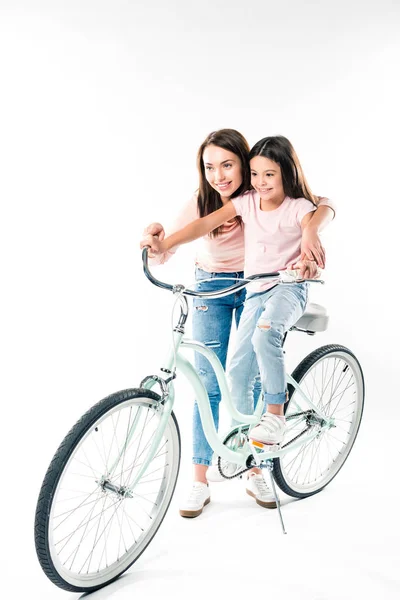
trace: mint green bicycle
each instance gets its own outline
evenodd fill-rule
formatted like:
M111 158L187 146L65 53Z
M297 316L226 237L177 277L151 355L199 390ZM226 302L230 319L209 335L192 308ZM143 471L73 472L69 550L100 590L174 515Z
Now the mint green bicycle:
M172 286L155 279L147 267L147 249L143 249L144 272L153 284L173 292L180 307L180 313L164 363L158 373L145 377L138 388L121 391L106 397L84 414L61 443L46 473L38 499L35 522L35 541L38 558L45 573L54 584L68 591L90 592L111 583L134 563L153 539L167 511L174 492L179 470L181 445L178 425L174 412L174 380L179 372L186 376L197 400L205 434L218 459L219 472L228 479L239 476L254 466L266 467L276 499L283 531L284 527L275 483L288 495L302 499L318 492L335 477L348 457L357 435L362 417L364 398L364 378L359 362L351 351L341 345L326 345L315 350L303 359L291 375L287 375L289 399L286 405L287 433L281 446L264 448L248 441L247 430L259 421L263 407L260 399L253 415L240 414L233 405L222 366L213 351L197 341L183 339L188 312L187 296L216 297L236 292L255 280L275 278L283 285L292 285L276 273L252 276L217 292L196 292L179 285ZM184 355L184 350L194 350L206 356L215 370L224 401L230 414L240 424L220 438L215 428L206 391L194 367ZM312 334L327 329L328 317L321 306L310 304L305 313L292 329Z

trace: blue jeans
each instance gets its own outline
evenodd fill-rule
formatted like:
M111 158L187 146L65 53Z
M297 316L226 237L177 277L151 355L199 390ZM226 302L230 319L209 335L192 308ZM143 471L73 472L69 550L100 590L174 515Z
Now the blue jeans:
M220 298L215 299L193 298L193 338L203 343L214 351L225 369L229 341L233 318L237 328L242 313L246 294L245 288L239 292ZM195 364L199 375L207 391L216 428L218 431L219 419L219 406L221 399L220 389L214 372L208 360L196 352L195 357ZM227 273L209 273L196 267L197 291L216 291L232 285L243 278L243 272ZM197 403L195 401L193 419L193 457L192 462L195 464L210 465L213 452L205 437L198 409ZM260 385L255 376L256 382L254 393L254 402L260 395ZM223 278L234 277L237 281L224 281ZM213 280L202 284L202 280L212 278Z
M237 334L237 343L235 352L230 363L229 378L233 401L238 410L244 414L253 414L253 397L252 392L254 379L260 374L262 390L266 404L283 404L287 398L286 382L283 349L283 341L285 333L293 326L303 313L306 306L308 291L308 284L278 285L263 293L250 295L246 301Z

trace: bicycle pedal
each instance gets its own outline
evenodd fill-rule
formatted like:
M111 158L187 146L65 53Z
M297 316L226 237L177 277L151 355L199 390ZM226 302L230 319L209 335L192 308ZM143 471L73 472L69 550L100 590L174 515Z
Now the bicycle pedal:
M268 444L264 443L254 440L250 440L251 444L258 449L265 451L270 452L276 451L280 449L280 445L278 444Z

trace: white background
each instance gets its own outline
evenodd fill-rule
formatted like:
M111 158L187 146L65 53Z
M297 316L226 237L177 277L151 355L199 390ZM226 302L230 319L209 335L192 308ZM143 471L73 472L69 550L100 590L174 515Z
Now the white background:
M2 462L3 546L6 538L12 595L40 598L69 597L45 580L34 555L32 524L36 499L46 467L66 431L89 406L112 391L138 385L143 376L158 367L169 335L171 298L144 280L138 244L143 227L155 219L168 225L197 186L196 150L209 131L224 127L239 129L252 145L263 136L281 133L293 142L313 191L336 200L339 215L323 236L327 251L326 287L314 290L313 300L327 305L331 318L329 331L312 338L293 334L287 345L289 368L317 345L334 342L347 345L358 355L365 372L367 391L364 425L348 465L332 487L311 500L287 505L289 536L281 537L276 514L252 505L237 482L213 490L214 503L194 522L177 517L178 502L190 482L191 394L181 382L176 409L183 437L182 477L169 516L150 548L122 581L96 595L102 598L142 593L153 599L161 589L175 598L234 593L319 599L396 597L394 566L399 557L393 541L398 527L397 428L400 410L395 378L398 362L398 185L400 6L395 0L251 1L44 1L0 0L0 165L2 286L1 333ZM193 280L193 248L184 248L170 265L156 272L169 281L189 283Z

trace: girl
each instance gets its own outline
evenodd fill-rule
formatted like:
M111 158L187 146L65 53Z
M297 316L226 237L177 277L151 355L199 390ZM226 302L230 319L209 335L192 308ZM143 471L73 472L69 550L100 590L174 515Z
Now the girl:
M234 277L238 279L243 277L244 253L244 231L241 219L233 208L233 199L242 198L244 193L250 189L250 172L248 160L249 147L243 136L238 131L226 129L211 133L199 148L197 161L200 181L198 193L192 198L177 221L173 230L178 230L198 217L217 215L221 207L230 209L228 217L206 231L203 246L196 257L196 278L199 282L198 289L210 291L226 287L227 283L217 280L201 284L204 279ZM205 301L201 299L194 299L193 336L213 348L225 369L232 318L238 324L243 308L245 291L224 298ZM181 516L197 517L209 501L209 494L206 475L208 467L211 463L212 451L204 435L196 403L193 421L193 446L194 484L188 499L181 507ZM332 206L324 198L310 223L303 229L303 253L305 257L316 258L319 265L324 267L324 253L317 233L333 216ZM215 376L204 357L196 354L196 366L207 389L216 427L218 428L220 393ZM166 235L161 224L153 223L144 232L146 236L141 246L156 242L152 236L157 236L161 243ZM172 244L168 243L160 254L158 247L154 263L163 263L173 255L179 243L178 239ZM255 480L259 488L257 495L260 501L271 501L271 496L261 477ZM302 275L309 275L307 263L298 265L303 270ZM257 399L259 391L256 383L252 398ZM252 412L252 405L247 411Z

